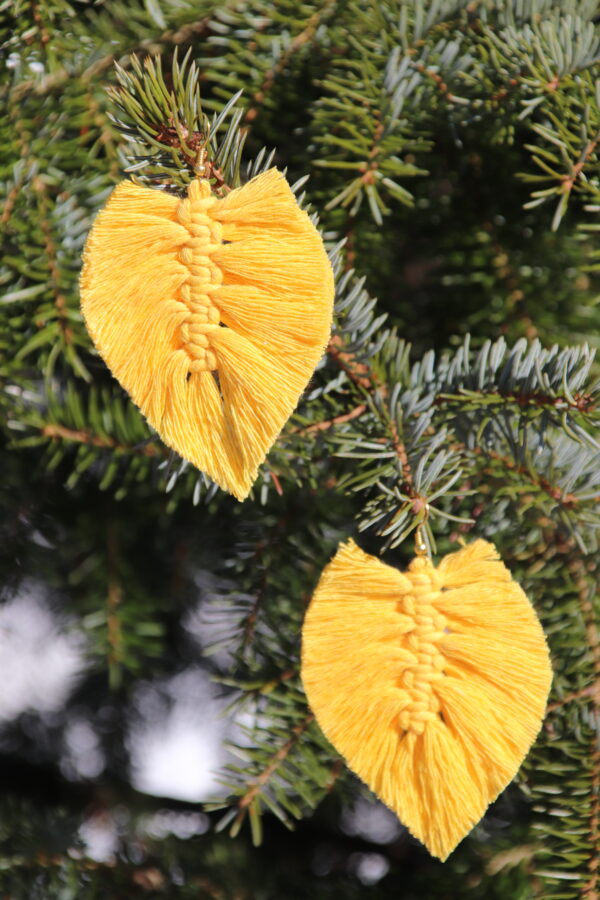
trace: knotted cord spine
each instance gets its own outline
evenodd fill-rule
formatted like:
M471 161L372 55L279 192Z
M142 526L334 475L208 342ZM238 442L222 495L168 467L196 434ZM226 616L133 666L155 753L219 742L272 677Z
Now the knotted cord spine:
M179 254L179 260L188 268L189 276L181 287L178 299L185 304L189 313L180 329L180 335L183 346L190 357L190 374L217 369L217 358L210 344L210 334L220 326L220 313L211 296L218 291L223 281L223 271L211 260L211 254L222 246L223 225L209 217L208 211L216 202L216 198L212 196L208 182L197 180L190 187L187 199L181 201L177 211L178 220L188 231L189 237Z
M444 676L445 659L438 646L445 633L446 619L435 607L440 595L439 575L426 558L417 558L411 565L408 575L414 586L413 592L404 596L401 603L401 610L414 624L407 637L408 648L414 655L414 664L407 665L403 672L400 685L405 697L398 719L401 728L416 735L423 734L427 723L440 716L440 703L434 687Z

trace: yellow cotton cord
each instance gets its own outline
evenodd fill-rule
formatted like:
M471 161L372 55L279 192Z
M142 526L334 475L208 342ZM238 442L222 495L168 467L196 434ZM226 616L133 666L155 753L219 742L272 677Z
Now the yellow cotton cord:
M177 210L177 219L189 232L189 239L179 252L179 258L189 271L189 275L180 288L180 298L189 312L180 327L182 343L191 360L190 373L217 369L217 360L210 344L210 334L220 326L220 313L210 296L218 291L223 282L223 273L211 258L212 252L219 250L222 244L223 225L210 218L207 212L218 201L212 196L208 182L195 180L190 187L188 198L182 201Z
M410 622L410 629L407 633L407 646L414 655L414 663L406 666L400 679L400 686L407 692L406 705L402 704L398 719L401 728L416 734L423 734L426 723L439 717L440 703L433 689L433 684L444 677L445 660L438 646L444 635L447 619L436 610L435 604L439 599L439 577L430 562L424 558L417 558L411 565L408 575L413 584L413 592L405 595L400 602L402 613Z
M404 573L367 554L350 541L342 545L322 575L308 609L303 627L302 678L308 701L324 734L344 757L352 770L394 811L414 835L443 860L484 814L486 807L514 777L541 726L551 681L550 661L541 626L524 592L514 581L492 545L480 539L441 560L437 567L424 555L413 560Z
M214 196L206 179L194 179L184 199L124 181L115 190L97 218L86 243L81 280L82 311L90 334L103 359L165 443L241 500L248 495L263 460L296 405L326 347L331 327L334 289L332 269L318 231L298 204L282 173L272 168L221 198Z

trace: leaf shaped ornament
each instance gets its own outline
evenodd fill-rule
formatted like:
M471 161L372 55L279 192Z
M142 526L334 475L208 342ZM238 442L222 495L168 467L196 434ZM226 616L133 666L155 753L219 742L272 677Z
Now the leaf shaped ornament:
M308 610L303 628L302 678L309 703L322 730L349 765L434 855L444 860L481 817L488 806L516 774L540 728L551 682L551 666L542 628L529 601L489 543L478 540L444 558L436 569L427 557L415 558L405 574L360 550L352 541L342 545L323 573Z
M119 184L94 223L85 248L81 284L81 303L86 325L101 356L164 442L241 500L247 497L260 465L295 406L325 348L330 334L334 288L332 270L319 234L306 213L300 209L282 173L272 168L221 199L213 195L208 180L194 179L185 199L126 181Z

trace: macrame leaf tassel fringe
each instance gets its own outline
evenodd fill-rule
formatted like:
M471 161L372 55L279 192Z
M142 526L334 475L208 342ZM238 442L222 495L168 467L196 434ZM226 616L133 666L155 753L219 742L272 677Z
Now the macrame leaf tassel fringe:
M185 199L123 181L95 221L85 249L81 283L82 309L89 332L101 356L165 443L241 500L247 496L262 461L298 401L328 341L332 319L333 275L320 235L296 201L282 173L272 168L221 199L213 196L207 180L194 180Z
M358 776L389 806L431 853L444 860L481 817L487 807L515 775L540 729L551 681L551 667L542 628L529 601L489 543L479 540L444 558L436 569L427 558L415 558L405 574L362 552L352 541L342 545L322 576L307 613L303 631L302 676L308 701L323 731Z

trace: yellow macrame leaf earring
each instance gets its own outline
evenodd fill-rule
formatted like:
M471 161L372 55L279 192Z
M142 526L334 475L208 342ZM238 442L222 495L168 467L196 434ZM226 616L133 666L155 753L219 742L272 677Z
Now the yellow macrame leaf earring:
M82 309L88 330L101 356L165 443L241 500L247 496L262 461L295 406L326 346L332 322L333 274L319 234L306 213L300 209L282 173L272 168L221 199L213 195L208 180L194 179L185 199L122 181L96 219L86 244L81 281Z
M323 731L358 776L388 805L431 853L444 860L481 817L487 807L513 778L541 727L551 680L551 668L543 631L530 602L489 543L479 540L444 558L436 568L427 557L415 557L405 574L360 550L351 540L342 546L323 573L308 610L303 629L302 678L309 703Z

